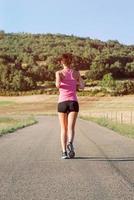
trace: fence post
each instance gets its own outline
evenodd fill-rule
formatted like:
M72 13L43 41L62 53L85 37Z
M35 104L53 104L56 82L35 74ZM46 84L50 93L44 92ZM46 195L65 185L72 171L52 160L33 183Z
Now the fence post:
M123 122L123 113L121 113L121 125Z
M133 114L131 110L130 117L130 122L132 125L133 121Z
M111 113L111 122L112 120L112 111Z
M117 110L116 112L116 124L117 122Z

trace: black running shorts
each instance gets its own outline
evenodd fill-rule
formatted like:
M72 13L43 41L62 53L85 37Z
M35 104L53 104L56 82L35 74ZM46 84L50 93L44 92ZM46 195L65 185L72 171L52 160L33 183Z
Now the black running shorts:
M73 112L79 112L79 105L77 101L65 101L63 102L59 102L58 105L58 112L66 113Z

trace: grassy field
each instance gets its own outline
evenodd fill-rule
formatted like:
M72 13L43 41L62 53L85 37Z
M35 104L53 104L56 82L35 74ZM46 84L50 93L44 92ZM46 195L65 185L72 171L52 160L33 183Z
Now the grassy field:
M6 101L0 101L0 107L3 106L12 105L16 103L13 101L8 101L4 100Z
M18 129L23 128L30 125L37 123L36 119L35 118L31 116L27 117L13 116L15 117L11 116L5 117L4 116L2 117L1 115L0 120L0 136L2 136L4 134L13 132L17 130Z
M98 118L86 116L81 116L81 118L87 120L92 121L102 126L106 127L119 133L122 135L129 136L127 137L134 138L134 123L133 125L127 124L116 123L110 120L103 118Z
M22 96L10 97L0 97L0 115L15 114L47 114L51 113L53 114L57 114L57 107L58 95L49 95L43 94L41 95ZM122 111L123 112L127 112L134 111L134 95L127 95L129 96L111 97L96 97L82 96L78 96L78 98L80 106L80 114L101 113Z
M128 96L113 97L109 96L105 97L100 97L82 96L78 96L79 103L80 105L80 109L79 116L83 117L87 117L97 119L97 123L102 123L100 121L104 122L103 118L105 117L105 122L109 121L113 124L112 127L114 127L115 121L116 118L116 127L118 122L120 122L120 116L123 116L122 122L122 125L119 124L118 129L112 129L117 131L118 132L123 132L121 127L123 127L124 132L126 132L126 130L134 129L133 124L134 126L134 95L126 95ZM49 95L43 94L41 95L20 96L4 97L0 96L0 116L2 116L6 117L5 119L6 123L1 121L0 124L0 129L3 130L3 126L7 127L6 133L10 129L11 131L17 129L9 125L13 124L18 127L19 120L18 122L19 117L16 120L8 119L8 116L12 116L11 118L17 115L17 116L24 117L22 116L37 115L57 115L57 109L58 95ZM128 135L133 135L133 130L132 132L131 130L132 134L127 132ZM23 128L24 120L23 123L19 126ZM126 125L125 127L124 123L125 121ZM111 127L111 125L110 125L106 127Z

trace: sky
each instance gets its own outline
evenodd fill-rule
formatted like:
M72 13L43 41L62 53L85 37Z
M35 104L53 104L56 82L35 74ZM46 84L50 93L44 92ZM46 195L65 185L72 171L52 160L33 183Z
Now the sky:
M134 43L134 0L0 0L0 30L3 30L8 33L14 32L41 33L64 34L69 35L73 35L81 37L89 37L92 39L98 39L103 41L112 40L118 40L120 43L129 45Z

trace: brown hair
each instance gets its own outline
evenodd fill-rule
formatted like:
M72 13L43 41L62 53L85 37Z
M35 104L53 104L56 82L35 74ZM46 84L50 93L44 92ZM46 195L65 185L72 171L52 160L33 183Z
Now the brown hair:
M67 65L70 65L72 61L72 54L70 53L65 53L63 54L62 54L59 60L61 61L59 62L62 62Z

